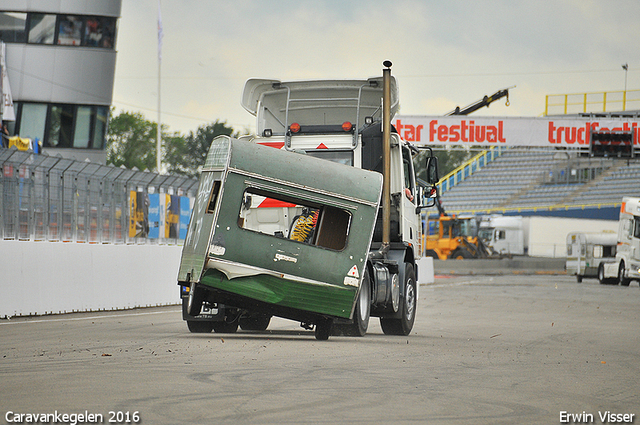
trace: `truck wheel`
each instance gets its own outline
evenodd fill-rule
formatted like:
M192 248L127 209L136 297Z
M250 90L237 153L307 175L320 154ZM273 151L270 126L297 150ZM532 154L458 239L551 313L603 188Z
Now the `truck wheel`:
M618 275L618 281L620 285L625 286L629 286L630 282L630 279L626 278L626 270L624 261L621 261L619 266Z
M261 314L259 315L254 315L250 317L244 317L239 320L239 325L242 330L253 331L264 331L267 329L271 319L271 315L265 315Z
M361 337L365 335L367 331L370 317L371 297L371 283L368 270L365 267L365 270L360 289L356 303L353 319L353 323L342 325L334 325L332 335L356 336Z
M315 329L314 331L316 340L328 340L332 330L333 321L331 319L323 318L318 321L315 325Z
M380 318L381 327L384 333L388 335L409 335L413 326L415 318L417 303L417 293L415 272L412 264L407 263L405 266L404 287L404 294L400 308L401 318Z
M600 284L604 284L608 285L617 284L618 282L618 278L614 277L615 278L606 278L605 276L604 269L604 265L605 264L601 263L598 268L597 276L600 283Z
M210 333L213 329L213 322L205 321L187 321L187 325L190 332L195 333Z
M234 320L236 321L230 323L225 321L221 321L211 322L213 330L217 333L233 333L237 332L238 326L238 320Z

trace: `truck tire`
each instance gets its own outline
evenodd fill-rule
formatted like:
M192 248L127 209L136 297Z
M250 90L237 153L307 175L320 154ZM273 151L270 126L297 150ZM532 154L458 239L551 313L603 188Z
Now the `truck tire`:
M618 278L617 277L611 278L607 278L605 277L604 268L604 263L601 263L598 268L597 275L600 284L610 285L619 283L618 282Z
M236 320L232 322L220 321L210 322L215 333L233 333L237 332L239 322L240 321Z
M337 324L333 326L332 335L354 336L361 337L365 335L367 331L370 318L371 300L371 282L368 270L365 267L365 270L354 312L353 319L353 323L347 324Z
M190 332L195 333L210 333L213 329L213 322L207 321L187 321L187 325Z
M631 280L627 278L626 277L626 270L624 261L621 261L619 266L618 273L618 281L620 285L625 286L629 286Z
M244 317L239 319L239 325L242 330L251 331L264 331L267 329L271 319L271 315L257 314L250 317Z
M415 272L412 264L406 263L405 267L404 282L404 295L401 300L400 313L400 318L380 318L380 323L384 334L391 335L401 335L406 336L411 332L415 319L417 304L417 292Z

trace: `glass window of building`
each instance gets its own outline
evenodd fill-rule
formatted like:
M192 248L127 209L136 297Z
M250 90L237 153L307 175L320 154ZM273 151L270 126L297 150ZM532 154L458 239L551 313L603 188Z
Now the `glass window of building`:
M109 109L108 107L96 107L96 113L95 124L93 138L93 143L92 147L95 149L103 149L104 147L107 125Z
M70 104L47 104L15 102L17 121L8 123L8 129L11 135L15 134L25 138L38 139L44 147L90 149L104 149L109 111L109 107L103 106L75 105Z
M45 140L44 146L53 147L71 147L72 135L73 127L74 109L72 105L51 105L48 136Z
M61 16L59 20L58 29L58 45L71 45L80 46L82 39L82 29L83 23L81 18L76 16Z
M28 43L47 44L53 44L55 35L55 31L56 15L50 14L32 13L30 16Z
M83 45L91 47L113 48L113 42L115 31L115 19L102 17L89 17L86 19L85 34Z
M0 40L7 42L26 42L26 25L27 15L26 13L6 12L0 12Z
M27 138L43 140L45 131L45 127L47 115L47 104L25 103L20 106L20 129L19 133L21 137L27 137Z
M90 143L91 133L91 124L92 108L88 106L79 106L77 109L75 126L73 148L88 148Z

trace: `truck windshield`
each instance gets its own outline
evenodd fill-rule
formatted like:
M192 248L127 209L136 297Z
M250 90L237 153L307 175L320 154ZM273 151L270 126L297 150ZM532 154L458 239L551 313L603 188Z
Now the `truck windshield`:
M312 151L307 151L307 154L314 157L328 160L345 165L353 166L353 151L350 150L346 151L315 150L314 150Z
M488 241L492 240L493 232L494 228L480 228L478 236L482 239Z

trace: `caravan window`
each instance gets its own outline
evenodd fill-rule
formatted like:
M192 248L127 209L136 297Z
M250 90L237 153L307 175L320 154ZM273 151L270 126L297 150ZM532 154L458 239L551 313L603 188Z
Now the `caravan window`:
M593 248L593 252L592 254L593 258L602 258L603 256L603 246L601 245L594 245Z
M238 219L238 226L244 229L285 239L338 251L342 250L346 247L351 221L351 214L345 210L331 206L318 204L293 197L248 188L244 193Z

